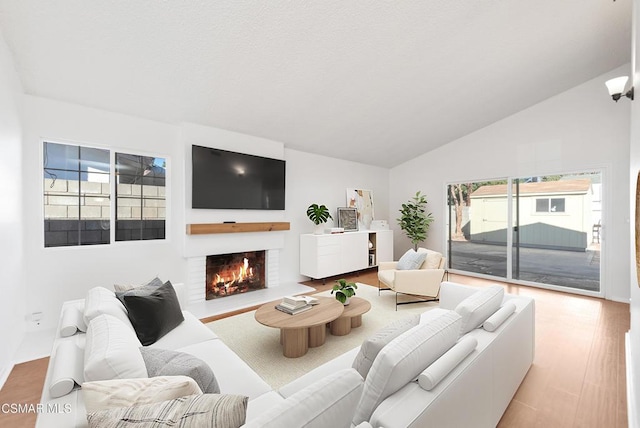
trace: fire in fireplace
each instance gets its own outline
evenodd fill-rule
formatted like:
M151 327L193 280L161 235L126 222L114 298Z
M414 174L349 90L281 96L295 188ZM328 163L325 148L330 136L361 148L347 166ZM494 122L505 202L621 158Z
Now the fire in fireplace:
M207 256L206 261L206 300L209 300L232 295L265 288L265 251L246 252Z

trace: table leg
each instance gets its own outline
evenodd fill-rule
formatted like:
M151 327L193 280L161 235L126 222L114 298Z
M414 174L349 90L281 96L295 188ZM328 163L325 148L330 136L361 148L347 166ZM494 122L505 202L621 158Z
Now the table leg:
M309 347L313 348L318 347L324 344L326 339L326 326L327 325L323 324L319 326L314 326L309 328Z
M343 336L349 334L351 330L351 317L341 317L331 322L330 329L332 335L339 336Z
M362 317L363 316L359 315L351 318L351 328L356 328L361 326L362 324Z
M308 342L309 332L307 328L300 328L298 329L281 329L281 336L283 343L283 356L290 358L295 358L300 357L306 354L308 350Z

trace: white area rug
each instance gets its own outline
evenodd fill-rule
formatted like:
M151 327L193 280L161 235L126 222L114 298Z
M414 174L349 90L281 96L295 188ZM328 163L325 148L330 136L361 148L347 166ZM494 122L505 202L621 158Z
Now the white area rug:
M222 340L271 386L276 389L329 360L360 345L367 337L394 320L412 314L421 313L438 306L437 302L402 305L395 311L395 293L390 291L382 291L379 297L377 287L358 283L357 296L368 300L372 306L371 310L363 315L363 323L361 327L353 329L348 336L332 336L328 331L325 344L316 348L310 348L307 354L299 358L287 358L282 355L282 348L279 342L280 333L278 329L263 326L255 320L253 311L213 322L207 324ZM316 294L320 296L330 296L330 291ZM404 300L411 300L405 296Z

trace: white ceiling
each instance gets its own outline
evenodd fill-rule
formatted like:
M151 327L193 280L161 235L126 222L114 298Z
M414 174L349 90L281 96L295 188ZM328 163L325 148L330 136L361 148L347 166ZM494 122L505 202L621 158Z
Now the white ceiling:
M163 121L197 123L280 141L290 148L388 167L392 167L622 65L630 61L631 0L443 0L371 1L317 0L313 1L189 0L0 0L0 29L12 53L26 93Z

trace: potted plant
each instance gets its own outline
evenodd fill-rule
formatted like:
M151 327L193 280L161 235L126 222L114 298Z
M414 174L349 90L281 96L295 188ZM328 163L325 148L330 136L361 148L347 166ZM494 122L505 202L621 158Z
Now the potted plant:
M427 198L418 191L407 203L403 203L400 212L400 216L397 220L401 228L414 246L414 250L417 250L418 244L426 239L429 227L433 220L432 213L426 213Z
M307 212L306 211L308 217L316 226L314 233L317 234L323 234L323 226L329 219L333 219L330 213L328 208L324 205L319 205L314 203L308 207Z
M344 279L338 279L333 287L331 294L335 294L335 298L339 301L345 306L349 304L350 298L356 294L354 289L357 289L357 285L352 282L348 282Z

